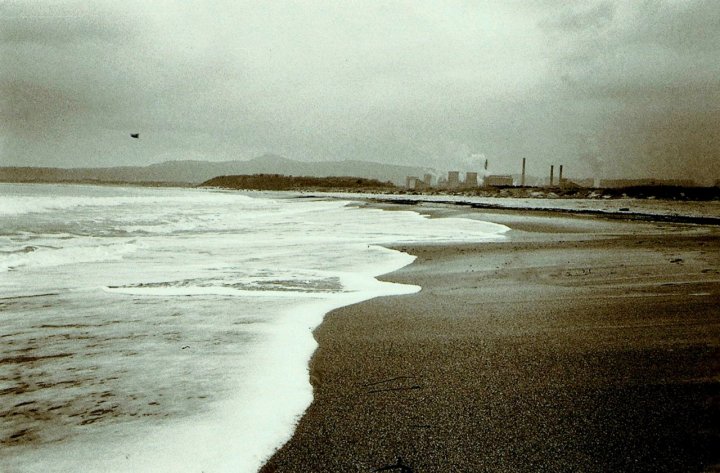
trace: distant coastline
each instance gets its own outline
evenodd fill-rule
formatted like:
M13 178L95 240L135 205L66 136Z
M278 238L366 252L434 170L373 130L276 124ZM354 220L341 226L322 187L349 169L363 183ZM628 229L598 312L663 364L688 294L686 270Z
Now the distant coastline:
M343 192L406 196L412 201L419 196L458 196L491 198L552 199L633 199L683 201L720 201L720 187L646 186L611 188L513 187L515 186L453 189L436 188L425 190L412 190L370 179L351 177L331 177L321 178L305 176L300 177L275 175L252 175L248 176L219 176L199 184L185 182L101 180L92 179L62 180L46 179L0 179L0 183L35 184L62 184L118 186L165 187L211 187L240 190L259 190L313 192ZM261 176L276 176L272 180Z
M201 183L198 187L216 187L243 190L289 190L309 192L318 191L343 192L361 192L415 196L471 196L496 198L563 199L621 199L619 198L701 201L720 200L720 187L699 187L656 185L607 188L561 187L502 186L492 186L454 189L446 188L432 188L421 190L408 189L396 186L389 182L381 182L376 180L354 177L336 177L286 176L275 174L257 174L253 175L220 176Z
M368 177L368 173L336 174L326 170L318 174L291 172L255 172L232 174L213 174L203 166L211 163L183 163L163 163L142 168L136 167L66 169L54 168L12 167L0 167L0 182L9 183L62 184L163 187L216 187L229 189L313 192L355 192L415 196L459 196L497 198L549 199L637 199L683 201L720 201L720 186L703 186L655 184L614 187L584 187L572 184L549 186L520 186L510 185L455 187L439 186L414 189L396 184L397 179ZM171 165L183 168L169 171ZM249 162L237 162L244 165Z
M159 187L190 188L197 186L191 183L183 182L157 181L126 181L104 180L87 179L67 180L6 180L0 179L0 183L9 184L50 184L73 185L113 186L134 187Z
M215 161L197 160L172 160L140 166L90 167L67 168L22 166L0 166L0 182L29 183L59 183L101 185L123 185L161 187L181 187L202 186L225 175L226 182L214 185L233 189L356 192L361 190L366 192L417 195L461 195L482 197L604 199L624 198L686 200L720 200L720 186L702 187L692 181L677 179L579 179L575 177L558 175L554 185L544 177L517 174L496 176L467 171L465 180L443 178L445 172L436 168L351 160L331 161L299 161L272 154L265 154L249 160ZM278 176L273 183L266 178L252 178L248 176ZM423 176L422 180L412 176Z

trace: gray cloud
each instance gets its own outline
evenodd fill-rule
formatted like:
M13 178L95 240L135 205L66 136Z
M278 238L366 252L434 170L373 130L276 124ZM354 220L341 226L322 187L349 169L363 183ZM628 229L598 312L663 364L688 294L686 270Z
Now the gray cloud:
M615 5L609 1L606 1L595 4L585 4L568 8L552 17L546 19L540 22L541 26L550 29L555 29L568 32L580 31L592 28L600 28L609 24L613 19L615 12Z
M605 2L591 8L567 7L556 16L563 21L546 20L542 23L557 53L552 60L552 70L561 83L559 98L578 103L584 110L578 111L576 129L586 128L587 149L578 146L584 162L596 172L615 175L632 174L688 177L708 181L708 177L720 173L718 156L720 152L718 133L712 128L718 117L716 105L720 96L720 64L711 45L720 42L720 10L710 2L647 1L643 2L615 2L612 11ZM573 28L564 27L571 23L566 18L576 19ZM613 15L598 13L613 11Z
M93 7L89 2L17 2L5 2L0 5L0 40L4 43L33 43L57 47L67 43L86 41L109 41L118 40L132 33L132 22L126 22L120 13L109 8L110 3Z
M720 39L720 9L706 1L497 2L483 1L451 4L434 2L337 4L316 2L214 2L159 0L155 2L94 2L91 11L81 3L38 2L4 5L0 29L0 137L0 161L7 164L62 165L146 164L162 159L191 156L218 159L250 158L267 150L299 159L363 159L439 167L465 166L471 153L486 154L494 172L516 172L521 157L529 157L530 171L541 175L550 163L564 163L569 174L696 176L698 166L716 171L719 149L716 129L720 65L713 47ZM142 148L126 139L130 131L143 131Z

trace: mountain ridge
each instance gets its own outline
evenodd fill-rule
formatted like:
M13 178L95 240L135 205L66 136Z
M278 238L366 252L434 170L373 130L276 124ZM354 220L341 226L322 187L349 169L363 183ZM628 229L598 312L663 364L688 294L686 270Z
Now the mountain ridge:
M403 184L407 175L420 176L426 172L435 173L433 169L421 167L379 163L370 161L349 160L345 161L298 161L272 154L266 154L248 160L214 161L191 160L165 161L144 166L122 166L102 168L65 168L20 166L0 167L0 182L61 182L164 183L197 185L217 176L259 174L279 174L291 176L309 176L322 177L349 176Z

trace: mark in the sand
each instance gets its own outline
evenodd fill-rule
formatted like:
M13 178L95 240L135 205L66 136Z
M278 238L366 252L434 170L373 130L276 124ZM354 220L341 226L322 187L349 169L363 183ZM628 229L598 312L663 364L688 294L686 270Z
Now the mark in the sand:
M387 383L391 383L397 381L402 383L406 380L411 380L415 378L411 376L399 376L379 381L365 384L364 383L363 387L377 387L377 389L372 389L367 392L370 394L382 392L400 391L422 389L423 386L416 384L401 386L387 386Z
M49 296L54 296L61 295L58 293L43 293L41 294L22 295L20 296L0 297L0 300L27 299L30 298L35 298Z
M0 359L0 364L11 364L30 363L46 359L61 358L73 356L73 353L60 353L62 354L39 356L23 356L9 357Z
M371 390L367 392L371 394L374 393L385 392L400 391L409 390L422 389L422 386L418 385L413 385L411 386L397 387L372 390Z
M0 444L10 445L14 445L31 442L36 436L34 432L30 429L22 429L10 434L6 439L0 439Z
M404 464L401 457L398 457L395 464L388 465L372 470L375 472L387 471L391 471L396 470L402 473L413 473L413 469L409 466Z
M94 324L83 324L79 323L73 324L44 324L31 327L34 328L73 328L71 329L80 328L93 328L106 326L111 324L118 323L118 321L112 321L108 322Z
M20 430L10 435L9 439L15 439L25 435L28 431L26 430Z
M0 395L15 394L21 394L28 391L30 387L30 385L26 383L19 383L18 385L14 386L8 388L0 389Z
M362 386L369 387L394 381L404 379L414 379L414 377L410 376L396 376L398 377L394 377L374 382L365 384Z
M25 401L14 405L14 408L16 408L28 405L34 404L37 401Z
M10 333L2 335L0 335L0 338L5 338L18 336L24 334L21 332L16 332L14 333Z

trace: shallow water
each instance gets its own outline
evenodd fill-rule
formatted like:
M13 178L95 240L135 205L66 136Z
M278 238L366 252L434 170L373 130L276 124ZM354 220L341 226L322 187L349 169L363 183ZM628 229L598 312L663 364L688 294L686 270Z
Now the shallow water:
M0 471L24 471L256 471L267 457L291 435L294 423L313 398L306 365L316 345L311 333L328 310L377 296L413 292L420 288L380 282L373 277L408 265L414 257L379 246L404 242L482 241L501 238L507 227L465 219L427 219L413 212L392 212L352 207L341 201L268 198L211 190L134 188L57 185L0 185L0 406Z

